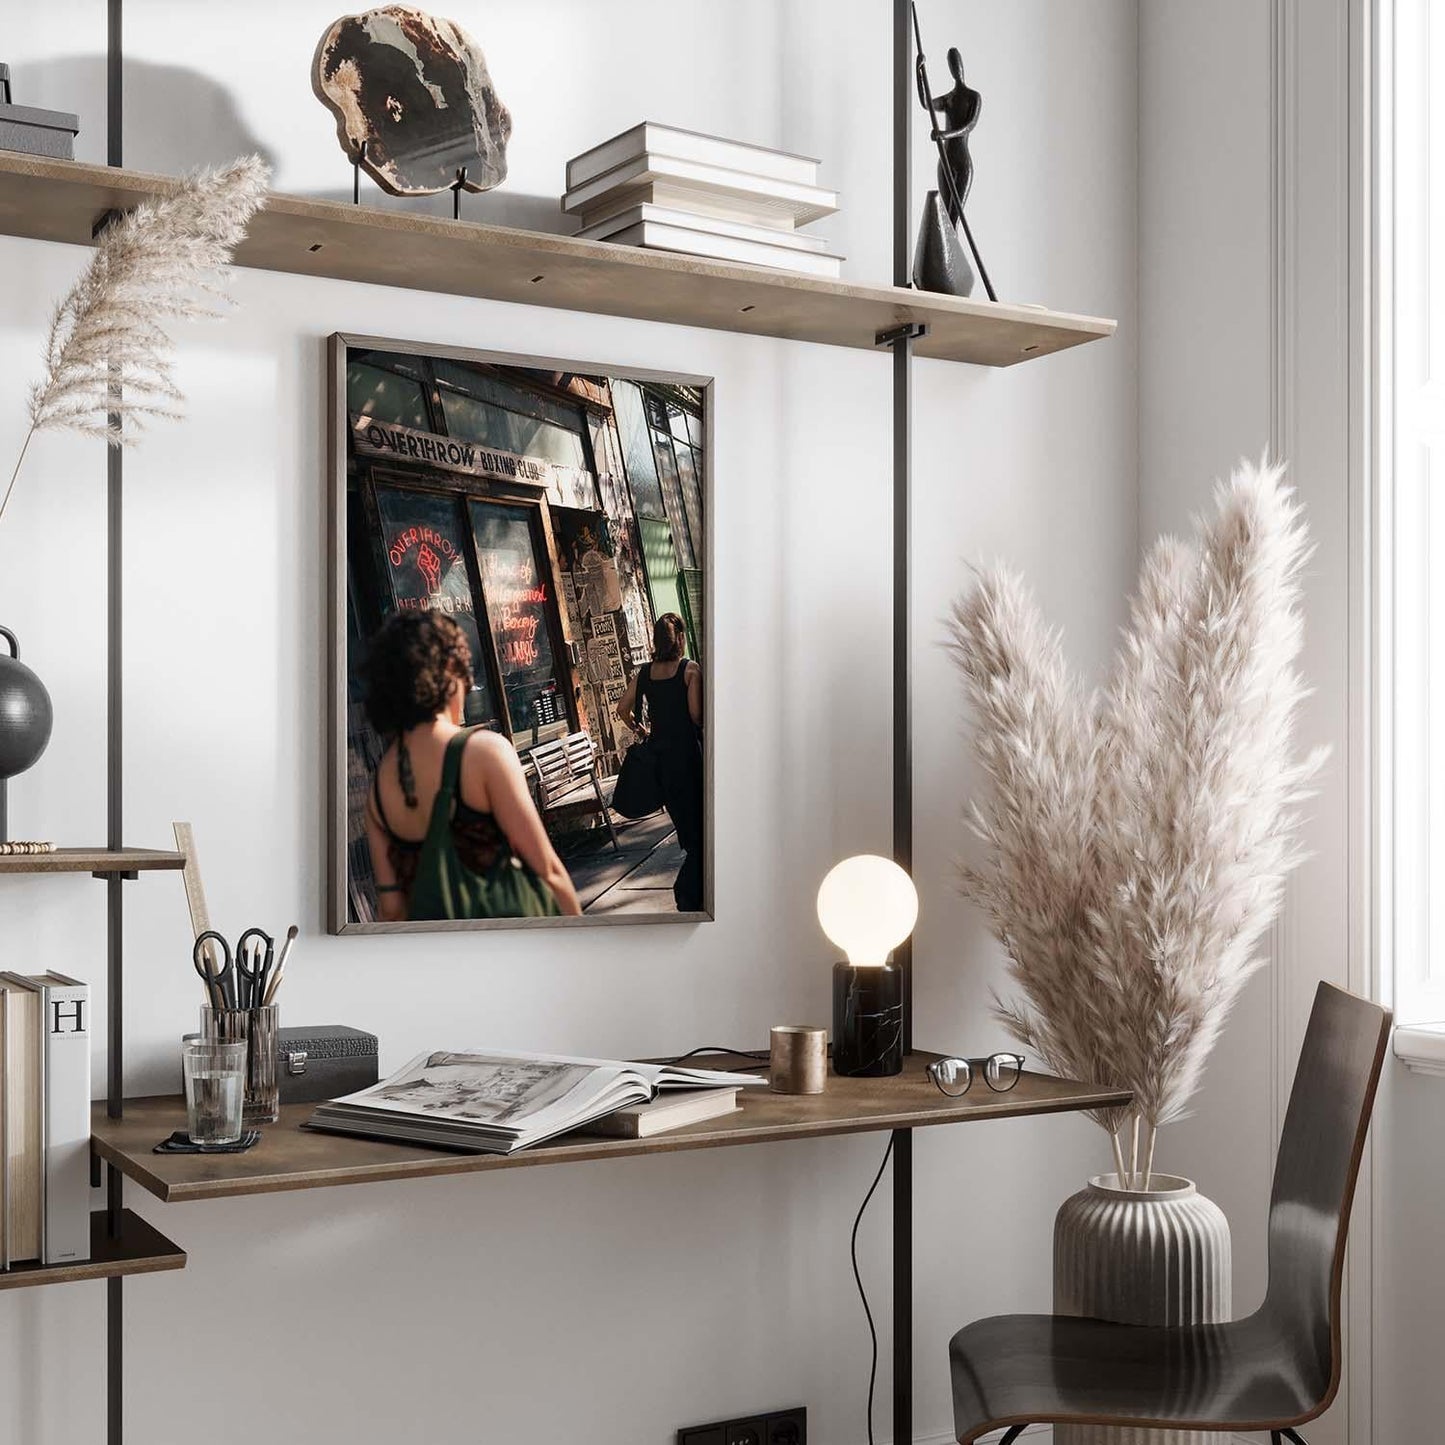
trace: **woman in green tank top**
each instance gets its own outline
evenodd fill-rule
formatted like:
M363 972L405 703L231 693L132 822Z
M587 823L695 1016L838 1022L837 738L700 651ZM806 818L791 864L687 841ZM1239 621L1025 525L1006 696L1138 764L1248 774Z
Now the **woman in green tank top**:
M555 916L582 912L576 892L535 808L517 753L507 738L484 729L462 727L464 701L472 683L470 649L457 622L436 612L411 612L391 616L373 638L366 667L368 717L387 743L368 794L366 829L377 889L377 915L383 921Z

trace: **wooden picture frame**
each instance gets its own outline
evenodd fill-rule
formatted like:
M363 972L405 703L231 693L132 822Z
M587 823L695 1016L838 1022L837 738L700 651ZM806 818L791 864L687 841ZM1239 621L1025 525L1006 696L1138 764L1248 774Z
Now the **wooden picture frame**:
M327 921L334 935L709 921L714 917L714 498L714 380L710 377L336 332L328 339L327 576ZM587 511L553 500L559 485L585 486L589 475L596 491L599 533L626 528L623 500L630 504L632 533L610 541L618 597L624 602L605 660L616 650L630 679L641 652L641 614L649 627L662 607L642 553L645 527L688 527L686 556L701 564L701 604L680 609L703 672L703 907L678 912L670 888L621 886L633 876L652 881L677 852L664 842L650 846L648 873L635 866L605 882L666 825L666 813L630 825L613 814L615 857L587 887L581 916L549 918L422 918L388 922L365 914L364 884L359 884L356 786L362 761L352 640L360 607L421 606L417 598L386 600L378 580L403 553L385 549L382 504L394 506L403 492L419 506L456 506L466 535L448 570L448 587L456 592L463 566L475 600L469 611L479 695L489 702L526 763L533 747L585 731L599 757L599 793L610 793L603 768L614 768L631 735L610 719L609 698L594 668L596 636L578 636L572 588L560 567L558 535ZM557 682L534 698L530 729L519 727L495 625L488 625L479 518L505 515L515 528L526 513L540 585L526 594L540 612L531 625L550 645ZM475 375L478 391L510 389L557 413L575 406L582 418L577 434L592 470L559 466L477 441L460 448L447 433L445 406L473 400L439 378ZM614 399L613 384L630 382L645 401L646 441L653 454L686 448L696 475L694 508L681 516L682 482L675 476L663 521L639 516ZM352 361L360 368L393 364L427 390L420 378L431 378L427 431L351 411L347 381ZM683 421L686 436L675 439L654 422L659 408ZM624 475L599 465L595 452L600 438ZM358 548L365 543L373 559L356 570ZM602 614L588 613L585 627L603 627ZM428 602L450 605L441 592L430 592ZM427 586L439 575L432 555Z

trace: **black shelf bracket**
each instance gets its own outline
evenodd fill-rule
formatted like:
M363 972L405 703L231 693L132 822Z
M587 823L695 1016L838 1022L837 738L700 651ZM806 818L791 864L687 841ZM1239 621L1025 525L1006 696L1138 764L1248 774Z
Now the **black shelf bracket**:
M929 324L920 322L909 322L887 330L876 332L873 345L878 348L892 347L903 341L913 342L929 335Z

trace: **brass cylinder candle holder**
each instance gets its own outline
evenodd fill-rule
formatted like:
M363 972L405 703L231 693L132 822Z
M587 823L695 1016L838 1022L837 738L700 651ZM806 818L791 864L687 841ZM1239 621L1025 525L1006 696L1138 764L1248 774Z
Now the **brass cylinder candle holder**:
M828 1062L827 1049L828 1037L826 1029L812 1026L780 1025L770 1030L770 1087L773 1092L788 1094L820 1094L826 1087Z

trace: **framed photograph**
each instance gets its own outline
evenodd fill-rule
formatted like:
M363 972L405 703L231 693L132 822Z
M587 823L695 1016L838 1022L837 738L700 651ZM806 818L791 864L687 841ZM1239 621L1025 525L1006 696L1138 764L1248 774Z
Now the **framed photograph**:
M329 923L335 933L706 920L713 916L711 715L711 379L340 334L330 337L330 738Z

